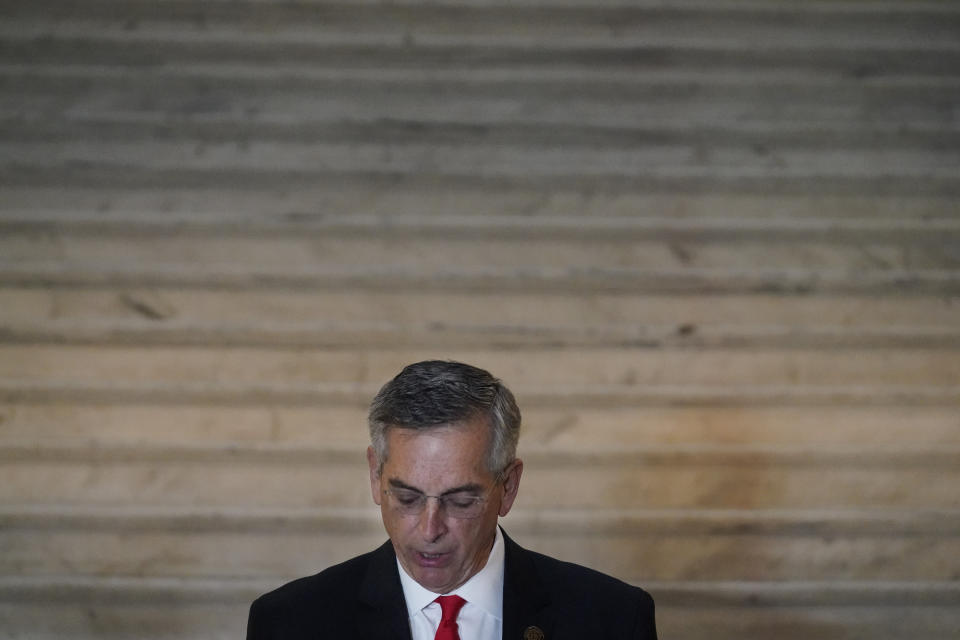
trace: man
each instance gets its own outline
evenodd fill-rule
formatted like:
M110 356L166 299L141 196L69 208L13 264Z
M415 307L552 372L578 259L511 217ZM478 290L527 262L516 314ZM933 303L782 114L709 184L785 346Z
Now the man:
M389 541L376 550L284 586L257 599L250 608L247 640L351 639L444 640L574 640L600 638L655 640L654 603L646 592L598 572L522 549L498 527L498 517L508 514L517 495L524 464L515 456L521 416L511 391L485 370L456 362L428 361L410 365L382 388L370 405L369 424L372 443L367 452L373 501L379 505Z

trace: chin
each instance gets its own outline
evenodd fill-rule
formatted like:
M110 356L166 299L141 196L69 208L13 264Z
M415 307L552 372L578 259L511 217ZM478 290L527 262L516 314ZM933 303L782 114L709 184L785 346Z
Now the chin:
M418 583L428 589L437 593L446 593L449 589L451 582L448 576L442 576L420 573L420 575L415 577Z

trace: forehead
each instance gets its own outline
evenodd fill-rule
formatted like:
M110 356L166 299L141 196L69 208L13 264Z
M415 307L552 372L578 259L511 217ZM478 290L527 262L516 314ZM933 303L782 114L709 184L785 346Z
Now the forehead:
M442 490L470 483L487 483L492 475L486 468L486 459L490 437L486 423L481 421L454 425L447 425L418 430L392 427L387 433L388 456L383 469L383 475L389 480L399 480L409 485L425 490Z

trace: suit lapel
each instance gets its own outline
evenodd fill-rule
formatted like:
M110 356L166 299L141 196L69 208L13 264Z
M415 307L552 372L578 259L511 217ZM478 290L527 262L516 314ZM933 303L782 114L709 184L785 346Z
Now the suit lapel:
M504 531L505 555L505 567L503 605L503 640L524 640L524 633L527 628L532 626L540 628L547 640L552 637L554 617L550 604L549 595L539 577L532 559L529 553L510 539Z
M362 604L368 608L367 615L361 615L357 623L360 638L372 638L388 640L412 640L405 601L396 563L396 557L391 543L388 541L373 553L360 589L359 598Z

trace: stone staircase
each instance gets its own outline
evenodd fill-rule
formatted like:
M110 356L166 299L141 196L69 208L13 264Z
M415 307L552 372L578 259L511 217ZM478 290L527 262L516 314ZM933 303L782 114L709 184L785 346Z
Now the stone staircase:
M662 638L949 639L960 635L960 7L945 1L634 0L395 1L55 0L0 5L0 629L1 638L239 638L255 594L373 547L385 538L365 480L365 405L380 385L408 362L433 356L486 366L516 390L526 420L520 448L527 465L519 500L505 527L522 544L613 573L654 593Z

